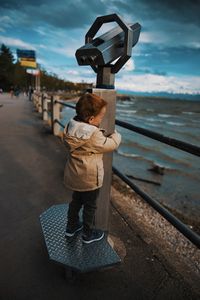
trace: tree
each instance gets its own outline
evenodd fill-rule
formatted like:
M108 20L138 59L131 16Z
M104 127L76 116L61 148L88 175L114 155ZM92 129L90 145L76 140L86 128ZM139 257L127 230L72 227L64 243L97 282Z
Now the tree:
M11 86L16 87L16 86L21 89L27 89L30 84L34 87L35 76L27 73L25 68L21 66L19 62L14 63L14 58L12 53L10 49L3 44L2 43L0 50L0 87L5 91L10 91ZM56 91L60 90L69 92L74 91L78 92L78 91L86 89L88 85L87 83L75 83L58 78L57 74L52 73L48 73L44 68L40 73L41 77L41 86L46 88L47 91Z
M14 66L14 85L24 89L27 89L29 85L28 79L29 79L27 72L26 74L26 70L25 68L21 66L19 62L16 62Z
M14 72L14 63L13 65L14 58L10 49L3 44L2 45L0 49L0 87L4 89L2 90L9 90L10 88L14 83L13 81L14 79L13 70Z

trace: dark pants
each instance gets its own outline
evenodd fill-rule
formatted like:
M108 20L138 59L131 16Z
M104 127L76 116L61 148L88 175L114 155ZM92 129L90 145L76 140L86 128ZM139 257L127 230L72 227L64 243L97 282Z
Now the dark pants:
M83 232L86 234L90 234L94 226L95 218L95 214L97 198L99 193L99 189L95 189L97 190L88 191L84 192L74 191L72 195L72 200L70 204L69 205L68 216L68 220L67 227L72 228L72 229L76 227L79 221L79 212L82 206L83 206Z

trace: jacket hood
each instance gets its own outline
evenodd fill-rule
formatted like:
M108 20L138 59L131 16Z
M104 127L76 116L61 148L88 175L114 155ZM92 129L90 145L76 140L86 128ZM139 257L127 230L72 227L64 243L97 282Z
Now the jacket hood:
M73 119L71 119L67 126L66 126L64 130L65 138L66 141L69 146L71 151L72 151L77 148L84 144L92 135L97 129L97 127L93 125L91 125L87 123L77 121Z

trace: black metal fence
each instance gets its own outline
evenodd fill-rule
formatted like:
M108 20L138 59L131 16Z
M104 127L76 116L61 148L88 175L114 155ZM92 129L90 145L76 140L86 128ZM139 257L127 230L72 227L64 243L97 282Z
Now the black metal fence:
M197 234L165 208L159 203L148 195L143 191L126 176L120 172L117 168L113 167L113 172L135 191L139 195L151 206L168 221L179 231L195 245L200 249L200 236ZM173 138L167 137L158 133L139 127L133 125L116 119L115 124L122 127L140 134L161 142L177 148L192 154L196 156L200 156L200 147L178 140ZM56 102L64 106L69 107L75 109L75 106L66 103L62 101L55 100L55 104ZM65 127L58 119L53 121L57 123L63 128Z

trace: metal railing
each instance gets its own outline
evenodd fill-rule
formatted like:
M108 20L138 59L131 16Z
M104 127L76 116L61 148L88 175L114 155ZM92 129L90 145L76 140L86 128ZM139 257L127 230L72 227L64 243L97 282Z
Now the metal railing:
M147 194L143 191L126 176L119 171L118 169L113 166L113 172L127 184L132 189L139 195L152 207L160 214L188 239L195 245L200 249L200 236L192 230L164 207L160 203L153 199ZM122 127L148 137L152 139L156 140L192 154L196 156L200 156L200 147L191 144L172 138L170 138L155 132L139 127L133 125L119 120L115 120L115 124ZM51 96L51 109L52 109L51 113L53 117L51 118L52 124L52 130L54 134L54 127L56 123L60 127L65 128L65 125L60 122L60 118L55 117L54 109L55 105L58 105L56 109L60 111L60 105L74 109L75 109L75 106L66 103L57 99L55 100ZM56 115L58 116L58 112Z
M150 138L161 142L177 148L192 154L198 156L200 156L200 147L178 140L173 138L167 137L158 133L139 127L136 126L125 122L124 121L116 120L115 123L117 125L135 132L141 134Z

